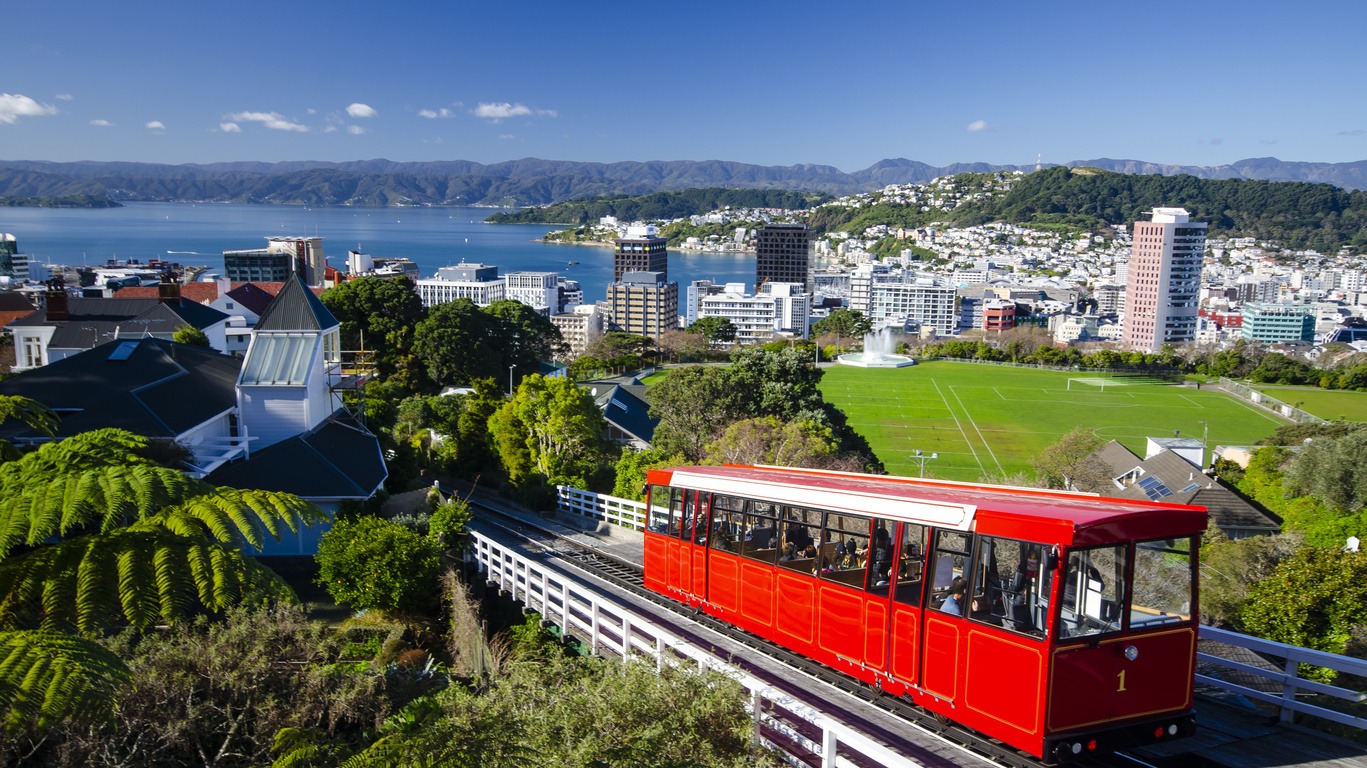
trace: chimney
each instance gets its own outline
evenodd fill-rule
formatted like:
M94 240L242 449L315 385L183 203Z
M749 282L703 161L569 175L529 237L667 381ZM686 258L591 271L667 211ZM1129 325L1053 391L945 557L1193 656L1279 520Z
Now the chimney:
M69 310L68 295L64 288L49 287L45 297L46 301L46 320L51 321L69 321Z
M180 285L170 274L164 274L158 286L158 300L164 304L179 304L181 296L180 293Z

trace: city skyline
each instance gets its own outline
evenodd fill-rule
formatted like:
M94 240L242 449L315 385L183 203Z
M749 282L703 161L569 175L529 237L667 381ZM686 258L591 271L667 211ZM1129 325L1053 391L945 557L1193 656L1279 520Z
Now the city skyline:
M1058 3L943 8L877 2L836 14L814 3L651 6L613 2L591 8L545 3L453 8L430 3L377 9L316 3L162 6L143 1L113 6L82 1L68 4L24 4L6 10L10 55L0 79L0 157L18 160L113 160L171 163L355 159L503 161L525 157L605 162L628 160L728 160L765 165L822 164L854 171L886 158L905 157L928 162L1057 163L1103 156L1205 166L1270 155L1290 160L1344 162L1367 158L1367 105L1351 98L1367 57L1353 36L1367 9L1342 1L1299 7L1293 15L1266 3L1202 2L1176 12ZM1161 110L1138 112L1130 105L1150 98L1165 102Z

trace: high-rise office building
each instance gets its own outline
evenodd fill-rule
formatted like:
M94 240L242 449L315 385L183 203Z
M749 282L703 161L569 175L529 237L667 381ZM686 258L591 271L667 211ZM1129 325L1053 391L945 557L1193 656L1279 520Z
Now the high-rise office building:
M627 229L626 237L615 240L613 281L619 283L628 272L659 272L667 281L667 260L666 239L656 236L657 229L652 226L632 226Z
M1123 349L1153 353L1166 344L1175 344L1194 340L1196 334L1201 273L1208 225L1202 222L1192 222L1188 212L1181 208L1154 208L1150 221L1136 221L1133 228L1132 253L1128 266L1122 340Z
M321 237L267 237L267 247L263 249L231 250L223 252L225 277L232 281L255 282L285 282L298 273L309 286L322 286L327 265Z
M618 281L608 287L606 303L610 321L614 329L657 339L666 331L679 328L679 293L677 283L666 282L663 274L656 272L628 272Z
M809 248L807 224L766 224L758 231L756 243L756 291L765 283L773 282L802 284L810 290Z

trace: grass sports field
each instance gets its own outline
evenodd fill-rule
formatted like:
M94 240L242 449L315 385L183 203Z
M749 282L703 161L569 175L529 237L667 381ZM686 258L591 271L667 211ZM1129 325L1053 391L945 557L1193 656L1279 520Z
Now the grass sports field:
M1367 392L1328 390L1313 387L1266 385L1255 385L1253 388L1326 420L1367 421Z
M1205 421L1209 428L1209 445L1246 445L1273 432L1284 421L1219 391L1175 386L1139 379L1101 378L1088 374L943 361L936 361L899 369L868 369L836 365L826 368L821 387L826 399L844 411L854 429L865 436L890 473L916 476L919 466L908 457L917 449L940 456L926 464L926 475L955 480L975 480L986 474L1006 474L1030 469L1033 457L1075 426L1094 427L1103 438L1116 440L1142 456L1146 437L1171 437L1175 429L1187 437L1202 438Z

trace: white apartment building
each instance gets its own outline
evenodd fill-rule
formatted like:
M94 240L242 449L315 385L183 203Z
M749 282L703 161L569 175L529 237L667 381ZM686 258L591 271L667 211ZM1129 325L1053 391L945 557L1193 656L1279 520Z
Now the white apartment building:
M550 315L549 319L559 330L568 349L567 359L571 360L585 354L591 344L602 336L605 323L606 315L597 304L584 305L580 304L571 312Z
M698 297L697 317L724 317L736 327L736 344L764 343L780 336L807 338L812 298L805 292L805 285L796 283L766 283L759 294L752 295L744 293L744 283L729 283L719 291L709 292Z
M434 278L416 280L415 284L422 303L425 307L429 307L463 298L467 298L482 307L507 297L505 280L497 276L498 267L479 264L468 264L463 262L459 265L440 268Z
M543 314L553 314L559 312L559 275L551 272L525 271L521 272L509 272L504 277L506 285L506 298L514 299L530 306Z

